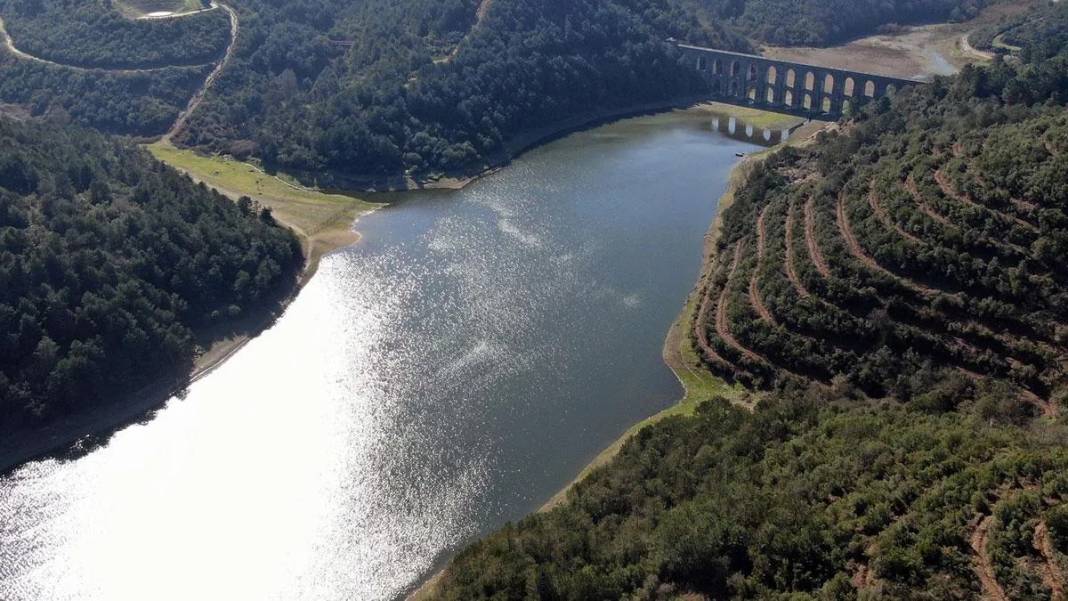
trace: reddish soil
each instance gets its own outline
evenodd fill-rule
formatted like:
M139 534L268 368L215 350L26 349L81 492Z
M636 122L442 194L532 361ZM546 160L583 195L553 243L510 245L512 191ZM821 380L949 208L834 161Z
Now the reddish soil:
M908 288L923 295L930 296L938 294L935 290L918 284L909 279L900 277L881 266L875 259L868 255L860 244L852 230L845 208L845 197L843 191L839 196L837 204L837 220L838 228L851 254L859 261L871 270L878 272L897 281Z
M994 518L988 515L983 517L977 526L971 538L970 543L975 555L975 571L979 577L985 599L992 599L996 601L1008 601L1006 594L996 580L994 568L988 550L988 543L989 529Z
M493 0L481 0L481 1L476 11L476 16L477 18L476 25L480 25L486 17L493 2Z
M694 324L694 334L700 350L706 361L720 366L729 369L733 368L732 364L717 353L711 344L708 336L707 323L707 318L710 313L712 300L711 295L711 289L705 291ZM712 274L711 268L708 273Z
M751 304L762 320L773 327L778 324L764 303L761 295L759 291L758 279L760 271L763 265L765 255L766 231L766 216L771 206L769 203L762 211L758 219L757 225L758 235L758 263L750 279L748 292Z
M910 193L920 211L928 217L946 227L959 229L948 218L934 210L926 202L919 190L912 176L910 174L906 180L905 187Z
M236 43L240 30L240 25L238 14L233 9L226 5L213 3L223 9L228 15L230 22L230 41L223 57L208 76L203 84L192 97L185 108L180 114L172 126L163 137L163 141L170 141L184 128L188 120L201 104L209 90L214 84L231 61L235 53Z
M1058 564L1052 542L1047 525L1044 521L1040 521L1036 527L1033 542L1034 547L1042 556L1044 561L1042 572L1043 581L1052 590L1051 601L1066 601L1065 591L1066 587L1065 575Z
M876 216L885 227L892 229L901 236L918 245L923 245L926 243L916 236L905 230L892 218L882 205L879 197L874 188L874 181L868 195L868 199L869 205Z
M1006 214L976 202L967 195L958 192L943 171L940 169L935 171L934 178L940 189L945 196L959 202L980 210L990 212L1003 221L1011 221L1036 233L1038 229L1032 224L1016 216Z
M1023 390L1021 394L1021 399L1039 409L1044 417L1057 418L1058 412L1055 404L1046 399L1042 398L1036 394L1028 390Z
M785 269L788 278L799 295L803 298L808 298L810 294L802 283L796 271L793 247L793 237L795 221L795 216L794 211L795 207L792 202L788 209L787 218L785 228Z
M758 363L771 364L765 358L744 346L734 337L730 330L728 315L728 307L730 284L733 279L744 248L744 241L736 244L734 257L726 283L717 303L715 328L717 334L725 343L748 359Z
M764 303L759 291L757 277L755 272L750 280L749 289L749 294L752 306L763 321L772 326L776 326L777 322Z
M810 196L804 205L805 229L806 245L812 262L817 270L824 278L828 279L832 278L829 267L825 260L819 247L816 235L815 224L814 199Z

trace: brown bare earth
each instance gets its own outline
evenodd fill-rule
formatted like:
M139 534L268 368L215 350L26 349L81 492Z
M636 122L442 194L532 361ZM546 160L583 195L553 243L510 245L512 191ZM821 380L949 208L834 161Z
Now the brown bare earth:
M818 272L826 279L831 279L830 269L819 247L815 229L814 197L809 197L804 205L805 231L806 245L812 262Z
M988 542L989 530L993 520L993 516L989 515L983 517L976 527L971 538L970 543L975 555L974 560L975 564L974 568L980 580L984 599L996 601L1008 601L1008 598L996 579L992 562L988 550Z
M730 286L733 279L744 248L744 240L736 244L733 261L729 272L727 281L717 302L715 327L716 333L726 344L750 360L758 363L771 364L767 359L741 344L732 334L728 317L728 306Z
M1033 543L1035 549L1039 551L1043 559L1042 573L1043 581L1051 590L1051 601L1066 601L1065 592L1066 586L1064 573L1058 564L1055 552L1046 522L1041 520L1036 526Z
M799 295L803 298L808 298L810 294L801 281L796 271L795 261L793 247L793 238L795 222L795 205L791 202L788 210L785 228L785 269L788 278Z
M958 229L948 218L934 210L926 202L918 188L913 177L910 174L906 180L906 188L910 193L918 208L921 212L942 225L948 227Z
M961 193L956 190L943 170L939 169L935 171L933 176L940 189L945 196L966 205L992 214L1000 220L1006 222L1010 221L1034 232L1038 231L1034 225L1014 215L1010 215L983 205L975 201L966 194Z
M770 325L774 326L778 324L765 305L759 290L759 273L763 265L765 255L766 229L766 217L771 205L769 204L762 210L757 222L758 238L757 248L758 260L757 266L750 279L748 291L751 303L754 309L763 320Z
M716 364L722 367L731 368L732 364L717 353L711 344L708 336L707 323L708 314L710 315L712 302L711 291L707 291L704 296L697 317L694 321L694 333L701 352L705 359L710 363Z
M868 195L868 199L869 205L880 222L886 227L892 229L898 234L916 244L923 245L924 243L921 239L904 229L891 217L882 205L880 197L874 188L874 181Z
M867 254L859 242L854 233L845 208L845 197L844 192L839 195L837 203L836 212L838 229L850 252L855 258L870 269L893 279L909 289L926 296L932 296L938 294L935 290L918 284L908 279L900 277L881 266L874 258Z
M869 36L855 40L844 45L827 48L766 46L761 53L772 58L904 78L929 79L935 75L948 75L954 73L967 64L987 62L993 57L988 53L977 51L968 43L968 34L984 26L1032 9L1040 4L1042 0L1010 0L996 3L983 10L977 18L964 23L928 25L903 28L899 33Z
M164 141L169 141L183 129L189 118L193 114L203 101L208 91L215 83L232 59L236 48L236 43L240 28L239 20L236 11L224 4L213 2L212 7L217 6L226 12L230 21L230 38L227 48L223 57L208 76L199 90L195 93L170 129L163 137Z

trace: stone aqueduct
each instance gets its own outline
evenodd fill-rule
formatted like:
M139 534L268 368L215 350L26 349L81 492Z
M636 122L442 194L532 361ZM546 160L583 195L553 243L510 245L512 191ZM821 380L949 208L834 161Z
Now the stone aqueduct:
M707 78L713 98L731 103L751 105L770 110L813 116L825 115L831 117L841 116L847 105L866 99L878 99L904 87L925 83L917 80L905 79L766 58L759 56L688 45L673 41L686 59Z

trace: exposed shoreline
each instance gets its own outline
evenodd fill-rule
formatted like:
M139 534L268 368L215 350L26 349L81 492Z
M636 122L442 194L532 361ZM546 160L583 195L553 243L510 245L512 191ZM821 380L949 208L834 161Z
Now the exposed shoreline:
M124 427L146 419L189 386L218 368L274 323L315 275L322 257L359 241L361 235L352 228L359 218L373 212L382 206L354 199L354 204L329 222L319 224L311 234L294 218L278 208L290 202L269 194L248 190L237 190L213 180L212 175L161 158L157 148L151 148L156 157L201 183L234 200L246 195L273 209L277 221L298 236L305 254L305 267L292 291L279 305L276 311L249 325L248 333L218 340L193 361L193 369L187 376L169 379L146 387L105 408L68 417L44 428L8 436L0 446L0 475L5 475L31 461L51 456L79 455L93 448ZM692 109L739 114L750 109L715 103L703 96L678 99L580 115L520 137L508 145L512 158L570 134L628 118L656 114L677 109ZM510 162L510 158L475 175L461 179L443 179L432 185L409 189L460 189L499 170ZM287 183L275 176L270 176L298 191L320 193ZM783 123L797 118L783 114ZM81 446L88 440L88 449Z
M747 113L755 112L782 116L778 123L797 123L806 120L802 116L722 103L706 95L697 95L607 109L590 111L520 135L507 142L501 153L488 158L487 166L476 173L469 175L446 175L424 179L415 179L405 176L366 176L328 172L311 172L289 171L285 172L303 183L325 190L376 193L409 192L424 190L459 190L507 166L515 159L532 150L569 135L625 119L658 114L672 110L702 109L742 118Z
M744 390L708 373L701 374L690 369L683 348L688 345L688 334L692 321L696 298L710 266L715 257L714 251L722 229L723 212L733 204L735 192L744 181L750 170L770 153L782 148L785 144L780 144L746 157L735 164L731 171L728 185L718 202L715 217L704 239L702 254L703 258L698 277L679 315L669 328L662 350L664 362L678 379L684 390L683 397L669 407L631 426L596 456L569 482L538 509L537 513L547 512L566 501L568 492L594 470L611 462L630 438L640 430L671 416L692 414L698 405L716 395L724 396L734 402L745 405L748 398ZM432 595L445 575L447 567L436 571L405 597L405 601L424 601ZM786 145L797 145L810 143L818 133L834 126L831 122L814 122L798 130Z
M193 359L193 370L186 376L173 377L146 387L113 404L85 413L69 416L46 427L8 436L0 447L0 476L5 475L34 460L51 456L78 455L91 449L124 427L151 418L154 412L165 407L168 402L191 385L220 367L250 342L272 326L285 312L315 275L322 257L360 241L360 234L352 229L357 218L373 212L375 208L361 210L347 225L346 232L328 228L310 236L280 215L275 216L279 224L291 230L299 238L304 254L304 266L292 288L273 310L265 314L246 318L244 333L217 340L199 356ZM232 200L238 199L242 194L205 182L194 173L178 168L199 183L204 183ZM88 449L81 445L89 440Z

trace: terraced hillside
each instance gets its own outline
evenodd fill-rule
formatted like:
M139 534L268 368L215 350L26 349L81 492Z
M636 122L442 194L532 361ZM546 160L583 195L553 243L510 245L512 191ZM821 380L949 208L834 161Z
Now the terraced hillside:
M1068 351L1068 270L1062 262L1068 241L1068 115L1063 106L1001 101L1019 84L1011 80L995 91L988 80L1008 73L969 71L951 85L944 82L901 98L898 107L879 106L813 151L784 150L758 169L725 216L724 235L704 286L694 339L710 370L762 389L791 378L853 389L861 395L909 399L922 391L936 372L951 372L982 386L1010 386L1017 400L1039 414L1055 415L1064 389ZM986 96L982 101L962 101L973 91Z
M571 488L565 502L507 527L463 551L428 589L425 599L604 599L661 600L758 599L1063 600L1068 579L1068 416L1064 412L1068 218L1068 26L1068 19L1024 52L1016 67L1000 63L878 102L809 147L785 149L756 165L723 215L721 234L694 306L692 342L705 368L752 389L700 403L700 390L688 391L699 404L691 417L669 416L629 437L616 458Z

